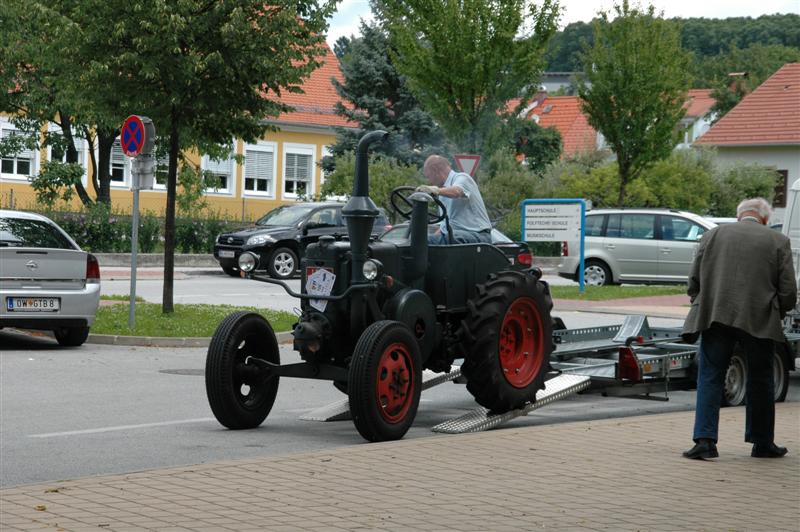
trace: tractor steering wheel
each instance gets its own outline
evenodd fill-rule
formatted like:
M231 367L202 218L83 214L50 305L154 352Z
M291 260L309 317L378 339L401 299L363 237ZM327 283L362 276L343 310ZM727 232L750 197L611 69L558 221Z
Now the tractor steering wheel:
M390 202L395 211L403 218L410 220L413 206L408 197L416 191L416 187L412 186L400 186L393 189L390 195ZM437 213L428 212L428 224L436 224L447 218L447 211L445 206L437 196L430 195L438 209Z

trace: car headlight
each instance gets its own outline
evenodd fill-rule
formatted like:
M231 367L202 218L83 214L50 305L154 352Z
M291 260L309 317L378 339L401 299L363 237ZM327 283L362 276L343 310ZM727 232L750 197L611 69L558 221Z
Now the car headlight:
M246 245L258 245L275 242L275 240L272 236L268 235L254 235L247 239Z
M365 261L362 267L362 273L365 279L369 281L374 281L381 274L383 269L382 265L379 261L372 259Z
M254 254L250 252L244 252L239 256L238 261L238 265L241 271L248 273L254 270L258 262L258 257Z

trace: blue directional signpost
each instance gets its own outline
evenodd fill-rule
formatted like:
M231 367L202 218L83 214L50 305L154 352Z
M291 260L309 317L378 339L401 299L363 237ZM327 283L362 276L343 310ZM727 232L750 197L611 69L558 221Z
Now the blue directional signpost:
M580 257L578 272L580 293L584 293L584 248L586 201L582 199L568 199L552 198L550 199L525 199L522 204L522 239L527 242L546 242L579 241Z
M153 153L155 144L155 130L152 120L144 116L132 115L124 121L120 134L120 142L124 154L132 159L132 186L133 198L131 256L131 280L129 318L129 326L132 330L135 325L136 270L137 266L139 213L139 190L144 189L151 189L154 181L155 158Z

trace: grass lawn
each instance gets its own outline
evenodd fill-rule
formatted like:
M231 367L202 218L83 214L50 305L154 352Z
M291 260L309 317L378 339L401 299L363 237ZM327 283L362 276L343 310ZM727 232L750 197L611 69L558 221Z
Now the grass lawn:
M296 316L287 312L247 307L237 307L225 305L174 305L174 314L162 314L160 304L146 303L137 303L136 310L135 328L132 330L128 328L129 305L122 303L99 307L91 332L95 334L166 337L210 337L223 318L229 314L241 310L256 312L263 315L269 321L276 332L288 331L297 320Z
M608 286L585 286L585 293L581 295L577 286L550 286L552 297L556 299L575 299L591 301L599 301L628 298L686 294L686 286L682 285L666 286L650 286L646 285L638 286L625 286L612 285Z

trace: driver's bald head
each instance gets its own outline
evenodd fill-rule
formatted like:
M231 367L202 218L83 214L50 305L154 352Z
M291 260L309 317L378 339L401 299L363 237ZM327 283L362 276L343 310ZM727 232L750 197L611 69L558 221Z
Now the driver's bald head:
M426 160L423 167L423 174L432 185L441 186L445 181L451 170L450 162L444 157L437 155L431 155Z

